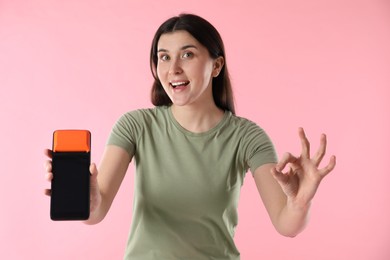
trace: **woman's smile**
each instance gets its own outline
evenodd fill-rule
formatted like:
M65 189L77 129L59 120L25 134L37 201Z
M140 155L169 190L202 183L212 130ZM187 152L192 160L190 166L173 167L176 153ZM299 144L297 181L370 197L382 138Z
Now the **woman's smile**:
M185 88L189 85L190 82L185 80L181 81L171 81L170 83L171 87L175 89L176 90L181 90Z

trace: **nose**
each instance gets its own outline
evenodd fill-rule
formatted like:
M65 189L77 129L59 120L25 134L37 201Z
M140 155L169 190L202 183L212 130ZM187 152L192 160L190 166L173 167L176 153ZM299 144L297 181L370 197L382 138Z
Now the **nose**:
M182 73L182 70L181 63L180 59L172 59L171 64L169 71L169 74L173 75Z

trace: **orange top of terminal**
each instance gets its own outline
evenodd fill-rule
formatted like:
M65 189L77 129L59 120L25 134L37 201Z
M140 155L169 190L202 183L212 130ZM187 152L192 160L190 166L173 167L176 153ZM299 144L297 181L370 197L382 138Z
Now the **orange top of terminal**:
M86 130L56 130L53 135L53 152L90 152L91 149L90 144L91 135L90 131Z

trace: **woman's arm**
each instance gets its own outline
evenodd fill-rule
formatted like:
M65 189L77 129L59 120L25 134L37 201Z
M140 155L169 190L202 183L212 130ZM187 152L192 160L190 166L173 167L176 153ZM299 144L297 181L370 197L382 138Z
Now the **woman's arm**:
M99 167L99 172L94 164L91 164L90 170L91 174L91 210L89 219L83 222L87 224L96 224L103 220L109 210L123 180L130 162L132 158L130 156L123 148L112 145L107 145L103 154L102 160Z
M279 233L285 236L294 237L302 231L308 222L309 212L311 202L323 178L334 169L336 162L335 156L332 156L329 163L326 167L319 169L319 165L325 154L326 148L326 136L322 134L320 146L316 154L310 158L310 145L302 128L298 129L302 147L302 152L300 156L296 157L287 152L277 164L267 164L262 166L255 170L254 175L256 185L273 224ZM289 168L286 172L282 172L286 167Z
M290 202L282 189L271 173L272 169L275 168L276 164L266 164L256 169L254 176L255 182L258 190L266 209L275 228L281 235L293 237L300 233L304 228L308 221L310 203L303 207L295 207L294 204Z

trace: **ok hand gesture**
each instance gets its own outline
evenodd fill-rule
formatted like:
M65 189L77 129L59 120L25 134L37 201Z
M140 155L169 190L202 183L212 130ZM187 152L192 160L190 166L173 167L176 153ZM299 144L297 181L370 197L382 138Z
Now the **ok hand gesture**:
M323 168L319 169L319 166L326 152L326 142L327 144L326 136L322 134L319 148L315 155L311 158L310 151L310 144L303 129L299 127L299 132L302 148L301 156L297 157L289 153L285 153L281 160L278 163L271 171L274 177L277 181L286 195L288 199L301 205L306 205L310 203L316 192L322 179L333 170L336 164L336 157L332 155L328 164L328 165Z

